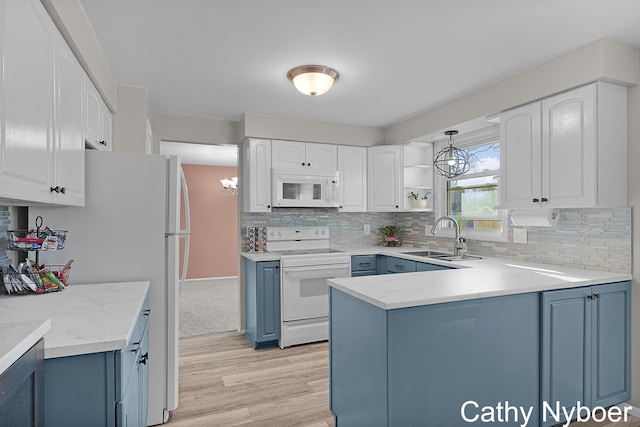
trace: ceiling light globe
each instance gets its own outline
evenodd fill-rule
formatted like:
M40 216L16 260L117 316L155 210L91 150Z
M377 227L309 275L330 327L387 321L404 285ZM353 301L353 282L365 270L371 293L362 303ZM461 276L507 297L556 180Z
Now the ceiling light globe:
M338 76L338 72L331 68L323 66L313 65L295 67L288 72L287 76L294 85L298 91L310 96L318 96L323 94L330 90Z

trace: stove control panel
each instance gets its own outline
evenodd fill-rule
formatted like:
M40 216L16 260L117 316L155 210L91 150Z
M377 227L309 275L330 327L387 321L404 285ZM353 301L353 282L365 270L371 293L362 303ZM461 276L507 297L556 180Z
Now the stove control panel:
M325 226L319 226L317 227L313 226L311 227L267 227L267 241L285 241L308 240L312 240L329 239L329 227Z

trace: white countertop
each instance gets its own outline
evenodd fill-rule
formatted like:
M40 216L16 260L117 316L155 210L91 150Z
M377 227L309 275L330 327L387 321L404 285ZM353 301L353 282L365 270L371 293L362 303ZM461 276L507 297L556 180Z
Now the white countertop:
M614 273L572 268L545 264L538 264L506 259L484 257L480 260L446 261L403 253L422 251L428 249L404 246L396 247L367 246L354 248L334 248L342 250L349 256L379 254L456 268L449 270L332 279L328 281L329 285L384 309L393 309L514 294L585 286L631 280L631 274ZM257 262L279 260L280 256L271 252L257 253L242 252L243 257Z
M45 335L45 358L51 358L123 349L128 344L149 287L149 281L79 285L73 285L60 292L12 296L0 295L0 323L4 324L0 330L0 342L2 343L12 335L11 325L25 324L40 319L40 324L50 318L50 329ZM1 348L0 355L5 351Z
M498 258L488 258L451 262L402 254L401 251L421 250L417 248L388 248L380 247L376 249L364 248L349 251L351 255L376 253L458 268L449 270L358 277L327 280L330 286L384 309L393 309L515 294L585 286L631 280L632 276L628 274L605 272L570 268L545 264L537 264Z
M50 330L51 322L48 320L32 320L30 321L7 323L0 323L0 374L6 370L45 335Z
M241 255L246 258L255 262L280 260L280 256L274 253L268 252L241 252Z

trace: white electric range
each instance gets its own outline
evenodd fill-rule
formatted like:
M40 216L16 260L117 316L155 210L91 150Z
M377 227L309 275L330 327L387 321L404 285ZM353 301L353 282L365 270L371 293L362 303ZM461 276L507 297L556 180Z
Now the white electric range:
M281 334L278 345L283 348L299 344L328 340L328 312L329 308L327 279L343 277L350 277L350 257L347 253L329 247L329 228L325 226L318 227L267 227L267 251L275 253L280 256L281 285Z

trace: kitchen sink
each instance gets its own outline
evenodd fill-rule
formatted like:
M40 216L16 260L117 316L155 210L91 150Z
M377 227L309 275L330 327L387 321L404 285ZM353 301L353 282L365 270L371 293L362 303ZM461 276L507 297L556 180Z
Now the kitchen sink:
M440 256L452 256L452 254L450 253L438 251L426 250L422 250L418 251L414 251L400 252L403 254L418 256L425 257L430 257L432 258Z
M446 261L452 261L475 260L482 259L482 257L473 255L465 254L460 255L456 256L451 253L438 251L426 250L422 250L420 251L414 251L400 252L403 254L418 256L423 257L436 259Z
M451 254L447 254L445 255L441 255L431 256L431 259L432 258L445 261L456 261L471 260L475 260L482 259L482 257L473 255L465 254L460 255L456 256Z

